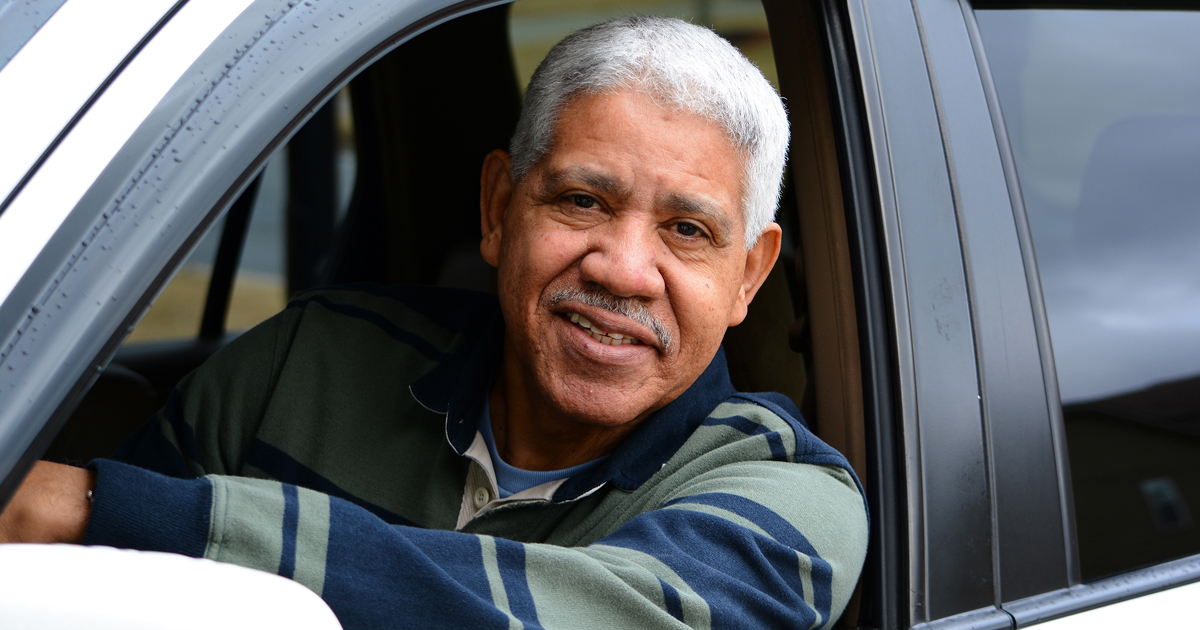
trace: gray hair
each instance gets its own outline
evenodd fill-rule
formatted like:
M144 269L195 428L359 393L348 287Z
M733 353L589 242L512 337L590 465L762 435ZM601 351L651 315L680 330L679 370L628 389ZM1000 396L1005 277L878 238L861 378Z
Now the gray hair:
M560 111L575 97L616 92L625 89L642 90L685 111L708 119L719 125L745 159L742 193L746 246L749 250L776 214L788 142L788 121L780 98L758 69L727 41L709 29L675 18L637 15L616 18L576 31L555 45L536 70L527 89L521 115L510 146L515 179L521 180L550 149Z

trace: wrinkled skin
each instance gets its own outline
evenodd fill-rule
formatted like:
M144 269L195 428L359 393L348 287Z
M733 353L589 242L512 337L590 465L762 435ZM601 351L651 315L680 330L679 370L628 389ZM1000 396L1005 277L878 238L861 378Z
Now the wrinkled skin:
M500 150L489 155L484 164L481 195L484 258L498 269L499 295L507 327L502 368L491 396L493 426L502 457L514 466L546 470L578 464L609 452L648 415L682 394L705 369L716 352L727 327L742 322L750 302L779 255L780 228L771 223L754 246L747 251L741 202L743 160L719 127L702 118L663 107L642 92L628 91L576 98L563 110L551 149L520 182L513 182L509 157ZM625 300L633 309L646 311L667 335L655 334L645 322L578 299L553 300L565 288ZM590 330L571 320L582 315Z

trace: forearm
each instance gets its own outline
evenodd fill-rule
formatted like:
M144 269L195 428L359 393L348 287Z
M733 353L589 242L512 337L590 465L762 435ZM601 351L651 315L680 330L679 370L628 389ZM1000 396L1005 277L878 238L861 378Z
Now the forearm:
M216 476L190 480L174 479L120 464L101 462L95 514L86 542L181 553L239 564L291 577L323 596L347 628L387 625L423 627L507 627L513 618L530 627L672 627L680 624L719 627L827 626L841 610L861 563L861 549L830 554L823 539L810 542L770 508L752 500L714 501L712 492L678 499L671 506L642 514L596 544L576 548L520 543L494 537L390 525L354 504L313 491L272 481ZM859 500L856 489L845 489L851 505ZM866 529L860 515L851 529Z
M0 542L49 543L62 542L77 543L83 540L91 512L89 493L95 486L95 474L91 471L66 465L37 461L0 516Z

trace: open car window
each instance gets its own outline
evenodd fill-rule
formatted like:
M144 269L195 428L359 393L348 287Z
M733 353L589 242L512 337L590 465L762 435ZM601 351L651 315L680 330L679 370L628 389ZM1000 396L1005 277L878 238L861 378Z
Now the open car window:
M735 386L749 391L781 391L801 408L814 431L847 453L861 475L866 468L853 289L823 56L811 3L764 8L758 1L730 0L686 5L653 1L609 7L524 0L511 6L425 1L369 6L258 0L237 11L192 58L176 62L169 87L97 172L29 271L0 307L0 386L0 435L9 446L0 456L0 498L11 492L23 471L38 457L80 464L105 455L165 401L175 383L239 332L282 308L289 296L313 287L360 282L441 285L494 291L494 272L479 259L478 173L484 154L508 143L528 76L551 45L572 30L612 15L634 12L676 15L712 26L754 61L787 98L797 135L778 218L784 232L784 253L744 324L730 331L725 342ZM112 91L89 114L95 120L138 94ZM779 51L806 61L777 68ZM49 168L32 176L50 178Z

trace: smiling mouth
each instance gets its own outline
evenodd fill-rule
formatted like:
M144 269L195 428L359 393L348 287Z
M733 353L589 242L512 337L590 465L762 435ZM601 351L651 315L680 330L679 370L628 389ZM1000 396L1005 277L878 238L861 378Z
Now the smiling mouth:
M607 345L620 345L637 344L641 343L637 339L618 333L607 333L598 329L585 317L577 313L571 313L569 319L574 323L586 330L593 339Z

